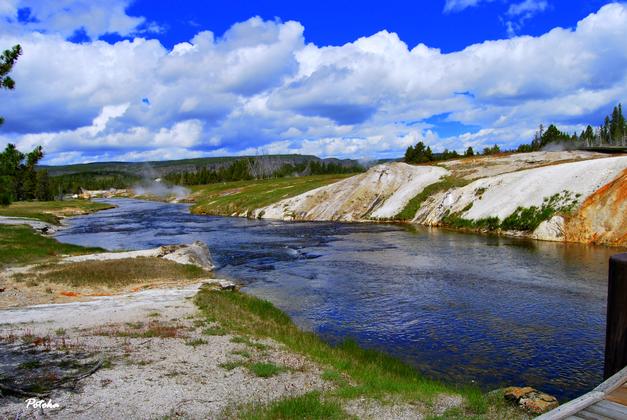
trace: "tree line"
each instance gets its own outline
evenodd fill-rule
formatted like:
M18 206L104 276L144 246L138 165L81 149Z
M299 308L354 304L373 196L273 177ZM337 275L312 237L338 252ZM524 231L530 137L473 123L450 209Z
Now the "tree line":
M201 185L221 182L238 181L257 179L278 178L293 176L351 173L364 172L364 167L355 164L347 166L336 163L312 161L295 164L285 164L275 167L262 157L239 159L227 166L215 169L210 169L206 167L200 167L192 171L180 171L167 174L163 177L168 183L180 185Z
M445 148L443 152L439 153L433 153L430 147L425 145L421 140L414 146L409 146L406 150L404 157L404 162L416 164L417 163L424 163L449 160L464 157L470 157L478 155L471 146L469 147L461 154L454 150L450 151ZM497 144L493 146L484 148L482 154L485 155L489 155L502 152Z
M546 130L541 123L530 144L520 144L517 149L507 152L522 153L544 150L548 145L556 145L567 149L574 148L600 146L627 146L627 123L622 111L622 105L619 104L613 108L611 115L606 116L602 125L595 129L589 124L580 134L575 133L571 134L560 131L555 124L550 124ZM455 151L450 151L446 149L441 153L433 153L431 149L422 142L418 142L415 146L409 146L406 150L404 157L404 163L423 163L474 156L479 154L484 155L490 155L502 152L500 146L485 147L481 153L476 153L471 146L461 155Z
M81 192L81 189L90 190L106 190L111 188L120 189L126 189L140 182L142 177L124 172L111 171L97 172L91 171L85 172L59 175L51 177L51 188L54 193L59 196L66 194L77 194Z
M553 144L568 148L603 146L627 146L627 124L622 111L622 103L614 107L612 113L604 118L604 122L595 130L590 124L578 134L576 133L570 134L560 131L553 123L545 130L542 123L536 132L531 143L520 145L517 150L519 152L526 152L542 150L549 145Z

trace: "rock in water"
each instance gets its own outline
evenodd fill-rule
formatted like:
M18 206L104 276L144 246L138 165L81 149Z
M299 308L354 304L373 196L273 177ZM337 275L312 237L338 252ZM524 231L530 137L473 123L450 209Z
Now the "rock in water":
M209 279L202 283L204 284L200 287L212 290L233 291L238 290L238 286L233 282L228 280L220 279Z
M531 387L510 387L505 389L504 394L505 399L515 403L525 410L534 414L541 414L559 407L559 404L556 398L550 395L541 392Z
M163 253L161 257L181 264L190 264L195 265L207 270L213 270L215 267L212 261L211 254L207 245L203 242L199 241L195 241L194 243L187 245L181 245L165 246L161 247Z

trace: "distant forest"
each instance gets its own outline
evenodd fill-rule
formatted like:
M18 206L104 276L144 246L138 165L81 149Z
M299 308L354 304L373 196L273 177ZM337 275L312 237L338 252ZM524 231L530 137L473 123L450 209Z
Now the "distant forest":
M199 185L230 181L234 181L311 175L357 173L366 170L359 164L343 165L338 163L311 161L293 164L283 164L278 166L277 161L270 158L266 159L262 157L240 159L225 167L216 169L198 168L194 171L185 171L169 173L163 177L167 182L178 185Z
M611 114L605 117L602 125L595 129L590 125L579 134L575 133L571 134L560 131L553 123L546 128L541 124L530 144L522 144L515 150L507 151L520 153L544 150L552 146L563 149L571 149L587 147L618 146L627 146L627 124L622 109L622 104L617 104ZM430 148L422 142L418 142L415 146L408 146L403 160L408 163L422 163L473 156L477 154L489 155L501 152L500 146L496 145L486 148L480 153L476 153L472 147L468 147L463 155L446 149L441 153L433 153Z
M103 190L112 188L123 189L129 188L148 179L160 178L169 184L182 185L198 185L222 182L310 175L357 173L366 170L354 161L332 161L325 162L313 157L302 158L302 162L285 163L292 157L270 156L247 157L225 161L205 163L198 162L198 166L194 169L180 169L173 165L163 175L147 169L144 174L136 168L129 170L123 170L120 165L114 163L110 165L72 173L64 173L55 176L49 177L50 189L56 196L79 193L81 189L90 190Z

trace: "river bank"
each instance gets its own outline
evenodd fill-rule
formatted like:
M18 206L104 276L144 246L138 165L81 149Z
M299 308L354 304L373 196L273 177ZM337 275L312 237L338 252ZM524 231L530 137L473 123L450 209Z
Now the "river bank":
M432 418L467 417L492 419L509 418L529 418L522 411L505 403L500 394L488 396L473 388L448 386L422 378L414 370L378 353L361 350L353 344L333 349L311 334L300 332L285 315L266 302L233 291L219 291L210 287L199 290L197 285L160 289L78 303L25 308L11 311L13 322L0 324L0 339L5 361L3 368L21 372L44 389L50 381L50 371L61 377L72 372L84 370L103 360L102 367L68 387L56 389L49 393L39 390L58 408L42 410L25 407L24 398L5 397L0 412L3 417L47 415L56 418L161 418L165 416L191 418L292 418L306 416L333 418ZM56 353L64 353L63 358L51 359Z
M11 266L9 256L4 255L1 301L14 308L1 310L0 343L2 350L2 404L0 415L4 417L47 415L59 418L99 418L184 416L191 417L248 418L261 412L270 418L295 407L299 415L321 415L332 418L422 418L451 414L489 418L526 418L523 412L506 404L501 397L489 396L474 388L450 386L422 378L415 370L379 353L359 349L355 344L333 348L312 334L300 331L286 315L267 302L233 291L228 283L214 279L204 270L182 278L181 271L163 272L162 258L173 257L167 262L185 268L192 262L209 270L213 267L202 247L163 247L153 250L111 253L89 253L99 248L87 249L61 244L24 226L0 226L3 235L10 231L20 237L24 245L19 261L29 265ZM25 404L25 397L49 399L55 408L32 408ZM25 288L32 290L30 296L16 296L12 289ZM33 252L41 242L50 250L47 256ZM142 281L129 284L128 278L128 266L135 267L131 277ZM60 269L65 275L49 276ZM307 343L305 347L294 347L294 343ZM196 251L190 261L189 248ZM148 266L138 271L137 263Z
M297 178L281 180L279 184L263 181L246 181L194 187L187 200L193 203L190 209L195 214L234 216L289 221L398 222L549 241L587 243L621 247L627 246L627 219L622 216L627 210L627 156L575 151L561 151L494 155L453 160L431 165L408 165L400 162L377 165L364 173L316 187ZM296 194L293 183L306 190ZM244 193L252 188L256 192L243 198Z
M535 376L528 375L529 357L562 357L546 354L542 332L531 327L536 323L564 330L564 325L559 326L560 313L546 314L531 307L532 301L545 306L537 296L528 296L532 284L503 286L503 280L513 281L521 275L514 270L520 270L529 256L502 270L488 261L477 261L478 255L465 255L468 250L477 249L486 239L479 236L451 234L435 230L421 240L411 234L400 242L389 241L403 231L397 227L386 225L303 223L285 223L235 218L199 217L188 214L187 206L126 200L111 200L116 208L77 219L69 219L67 228L57 234L59 239L84 245L105 247L111 249L144 249L161 244L189 242L193 238L212 245L218 277L240 278L246 292L271 299L305 330L314 331L328 343L340 344L346 336L353 336L363 346L363 333L353 322L362 316L355 312L355 305L346 306L342 300L346 293L366 292L349 300L358 299L372 322L360 323L368 331L366 346L382 349L395 354L403 340L407 340L414 334L434 349L437 360L423 350L416 356L420 362L419 370L437 377L446 377L448 383L471 383L470 378L481 371L499 373L512 369L519 363L516 358L522 356L521 371L513 370L508 379L494 378L501 385L533 385L552 394L556 384L573 377L567 365L577 370L579 357L587 354L588 344L580 340L577 344L579 351L574 359L572 353L561 362L560 378L556 383L546 375L557 365L548 358L533 363ZM534 273L529 277L550 280L550 270L556 261L582 262L586 268L595 266L585 253L570 257L557 253L547 266L539 256L549 256L557 250L566 250L562 244L537 243L544 249L533 260ZM455 255L480 267L492 266L489 276L483 270L474 277L472 267L464 266L463 271L473 284L461 284L464 293L457 295L451 264L442 245L472 239L467 245L454 247ZM511 314L498 313L498 319L511 319L504 337L493 320L486 319L489 329L481 328L475 332L474 324L483 325L481 317L477 318L479 306L489 301L492 308L511 308ZM568 324L578 330L578 337L588 337L591 319L581 303L574 302L566 305L580 308L581 314L568 314ZM579 285L577 271L569 271L568 295L566 301L581 294L590 306L589 290L592 285ZM429 285L416 281L424 276L412 269L405 276L401 270L417 264L434 275L437 266L445 277ZM453 320L440 311L438 292L444 280L448 296L458 296L450 302L442 301L442 308L476 308L467 313L453 311ZM502 266L511 251L521 250L524 243L512 242L507 246L494 247L502 240L494 238L489 254L508 252L497 258ZM465 377L450 379L442 369L442 358L451 366L464 366ZM560 283L548 282L546 291L541 282L535 282L532 287L543 290L539 296L552 295ZM140 332L128 332L130 326L122 325L122 336L148 334L149 317L143 321L145 329ZM310 323L316 319L305 312L314 307L321 311L322 329ZM527 302L524 306L529 318L519 329L517 318L521 311L516 302ZM334 249L348 251L345 262L324 256ZM512 343L516 350L512 353L499 340L512 336L520 337L520 343ZM361 270L371 264L394 261L394 268L388 264L368 273ZM477 349L481 355L489 354L490 364L485 366L473 354ZM320 300L321 285L339 285ZM514 301L500 302L501 298L508 296L507 290L517 290ZM492 295L487 301L481 296L469 301L478 289ZM379 340L387 345L377 345L375 331L389 331L391 335L383 335ZM89 300L110 299L115 303L123 294L112 297L89 296ZM491 346L475 348L486 334ZM347 329L333 338L328 327ZM382 314L387 314L398 320L383 324ZM455 335L447 339L442 335L450 326ZM421 325L437 325L439 331L422 329ZM468 359L451 358L451 349ZM421 343L411 340L413 351L420 349ZM414 250L415 245L429 243L429 248ZM454 388L452 394L465 396L465 391ZM372 408L366 395L357 398ZM391 268L399 285L385 272ZM348 272L337 270L347 264L353 268ZM406 296L405 303L394 300L394 296ZM415 363L410 364L403 369L415 372ZM242 362L241 369L249 373L247 362ZM308 280L304 283L296 282L297 275ZM464 321L464 327L457 326L456 317ZM582 252L593 251L584 247L574 247ZM489 406L497 403L484 395ZM528 356L517 351L524 345ZM291 280L283 282L284 270ZM500 292L495 294L489 291L498 286ZM359 281L368 278L368 288ZM380 308L371 307L374 302L384 305ZM580 362L589 366L590 361L584 358ZM298 291L305 285L313 290ZM353 240L364 239L346 248ZM396 255L400 251L408 251L408 255ZM496 388L483 385L485 391ZM435 414L429 409L422 414ZM169 284L174 288L185 285ZM579 326L579 318L586 321ZM304 399L312 403L312 396ZM388 301L394 309L387 308ZM407 312L401 311L408 304ZM262 332L262 325L255 328Z

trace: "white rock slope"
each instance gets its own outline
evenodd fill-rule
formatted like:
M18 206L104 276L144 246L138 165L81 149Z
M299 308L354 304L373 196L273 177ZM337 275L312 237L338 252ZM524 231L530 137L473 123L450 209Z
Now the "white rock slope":
M433 166L414 166L403 163L391 163L377 166L364 173L327 186L315 189L295 197L287 199L255 211L254 216L271 219L296 220L321 220L354 221L366 219L380 219L391 218L401 211L409 201L426 187L449 173L446 169Z
M350 221L383 220L392 218L403 210L409 201L430 185L447 176L470 182L466 186L436 193L422 203L412 222L427 225L440 225L446 216L454 213L465 219L474 220L498 217L501 221L521 207L541 206L544 199L558 194L576 203L573 213L564 218L558 215L544 222L533 232L519 233L538 239L561 241L588 242L615 245L627 244L627 218L622 210L627 204L627 155L611 156L597 153L564 151L487 156L443 162L438 166L416 166L399 163L382 164L372 168L367 172L305 193L257 210L253 213L254 217L289 220Z
M545 198L568 190L574 196L578 194L578 203L582 202L593 193L619 176L627 166L627 156L605 158L567 163L530 169L479 179L463 187L437 195L423 205L415 217L414 222L429 225L438 224L447 213L458 213L465 219L477 220L489 217L498 217L502 219L510 215L519 207L540 206ZM471 209L463 210L472 204Z

